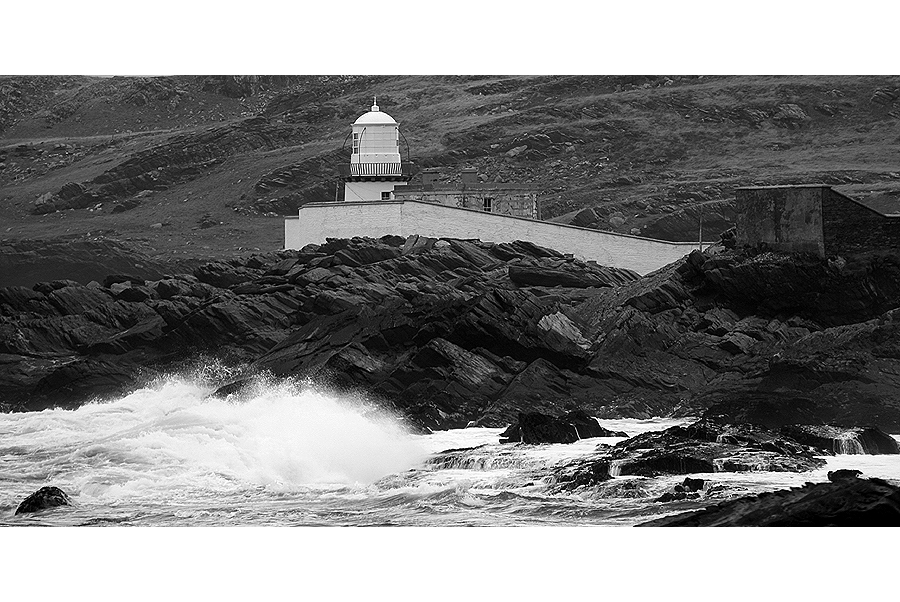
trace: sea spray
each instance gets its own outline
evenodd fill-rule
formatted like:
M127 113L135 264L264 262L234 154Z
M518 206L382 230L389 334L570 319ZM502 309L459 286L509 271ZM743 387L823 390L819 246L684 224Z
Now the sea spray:
M209 493L259 488L275 491L290 491L309 486L370 484L383 476L423 464L428 452L392 416L359 403L287 381L257 383L239 400L209 397L210 387L186 380L171 378L111 402L90 404L73 411L55 410L1 417L3 473L13 472L16 457L29 456L30 474L21 475L34 482L52 480L72 488L77 495L108 500L130 497L166 496L170 499L200 491Z
M833 450L835 454L848 455L861 455L867 453L855 432L848 431L841 434L833 439Z
M281 381L261 381L230 399L206 399L221 381L172 378L108 404L98 404L75 411L49 411L38 414L0 414L0 525L328 525L407 525L411 526L635 524L672 508L655 500L685 479L683 474L654 477L623 476L600 483L596 488L558 493L543 478L550 466L594 455L618 439L584 439L571 444L513 445L497 443L504 428L475 428L407 435L396 421L385 415L389 434L399 430L399 442L413 441L436 458L448 450L483 446L473 456L517 459L504 468L479 459L472 468L444 467L409 457L413 463L369 484L321 482L296 484L284 475L298 465L292 461L263 463L266 458L278 457L275 441L291 437L259 423L258 414L275 415L281 394L305 404L315 392L341 407L336 413L350 412L377 423L381 414L374 406ZM900 455L828 456L828 465L811 472L723 472L693 475L713 485L702 500L677 501L678 508L691 509L726 499L827 480L828 470L854 467L870 477L897 479L900 474ZM13 514L18 504L43 485L56 485L72 496L75 505L21 517ZM690 419L608 420L612 429L640 433L686 423ZM280 413L281 422L290 423L292 410ZM266 456L263 439L274 439ZM138 442L152 443L145 450ZM257 463L258 474L249 471Z

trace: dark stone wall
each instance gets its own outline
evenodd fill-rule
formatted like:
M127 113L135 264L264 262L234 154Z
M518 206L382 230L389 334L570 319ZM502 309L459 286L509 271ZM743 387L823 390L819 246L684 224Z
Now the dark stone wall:
M794 186L790 187L764 187L736 189L736 241L739 246L762 246L776 251L793 253L806 252L824 256L821 201L827 188L822 186Z
M900 217L886 216L830 188L826 188L822 200L822 225L825 251L829 255L840 255L873 251L889 250L900 251Z
M491 199L491 213L538 219L536 193L532 192L499 188L481 189L427 190L414 189L410 190L399 187L394 190L394 200L412 200L483 211L485 197Z

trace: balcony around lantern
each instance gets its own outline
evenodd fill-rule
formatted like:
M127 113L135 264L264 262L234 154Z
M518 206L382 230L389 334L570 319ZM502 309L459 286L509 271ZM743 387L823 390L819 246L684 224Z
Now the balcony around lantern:
M345 179L368 178L395 178L408 180L413 176L416 171L416 167L414 163L408 162L399 163L393 162L385 162L383 163L357 163L343 164L339 165L339 173L341 177Z

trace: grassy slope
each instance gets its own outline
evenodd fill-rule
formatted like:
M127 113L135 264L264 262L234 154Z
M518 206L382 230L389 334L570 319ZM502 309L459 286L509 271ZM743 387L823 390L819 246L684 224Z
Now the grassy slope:
M628 218L619 231L640 228L667 213L705 201L732 198L735 185L826 182L885 211L900 211L900 175L895 153L900 136L900 101L873 99L876 90L900 90L898 77L473 77L300 78L259 84L250 96L232 98L199 77L160 78L155 80L76 78L0 78L1 117L0 156L6 148L5 168L0 171L0 239L106 236L136 242L161 257L216 257L242 250L279 248L283 241L282 218L234 211L286 191L258 192L255 185L263 175L341 147L352 122L378 93L380 107L397 119L419 165L440 165L450 180L461 166L473 165L491 181L524 181L539 186L545 217L566 221L584 207L606 206ZM276 149L237 153L192 180L149 194L139 208L113 215L108 205L39 216L28 213L34 199L69 182L86 182L133 154L180 135L232 123L260 112L295 127L289 143ZM571 151L552 149L543 155L508 157L506 151L531 135L558 130L573 142ZM808 117L797 127L783 127L775 116L780 105L797 104ZM13 149L23 143L46 151L39 158L13 155ZM219 227L195 229L204 213L223 223Z

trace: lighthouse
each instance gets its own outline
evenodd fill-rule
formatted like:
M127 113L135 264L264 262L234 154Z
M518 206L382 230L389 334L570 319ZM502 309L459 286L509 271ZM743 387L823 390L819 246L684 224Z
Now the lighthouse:
M407 184L411 177L411 164L401 162L399 124L389 115L379 109L376 96L373 101L370 111L360 116L352 125L352 152L349 165L342 166L341 175L344 182L344 201L378 201L391 199L395 186Z

